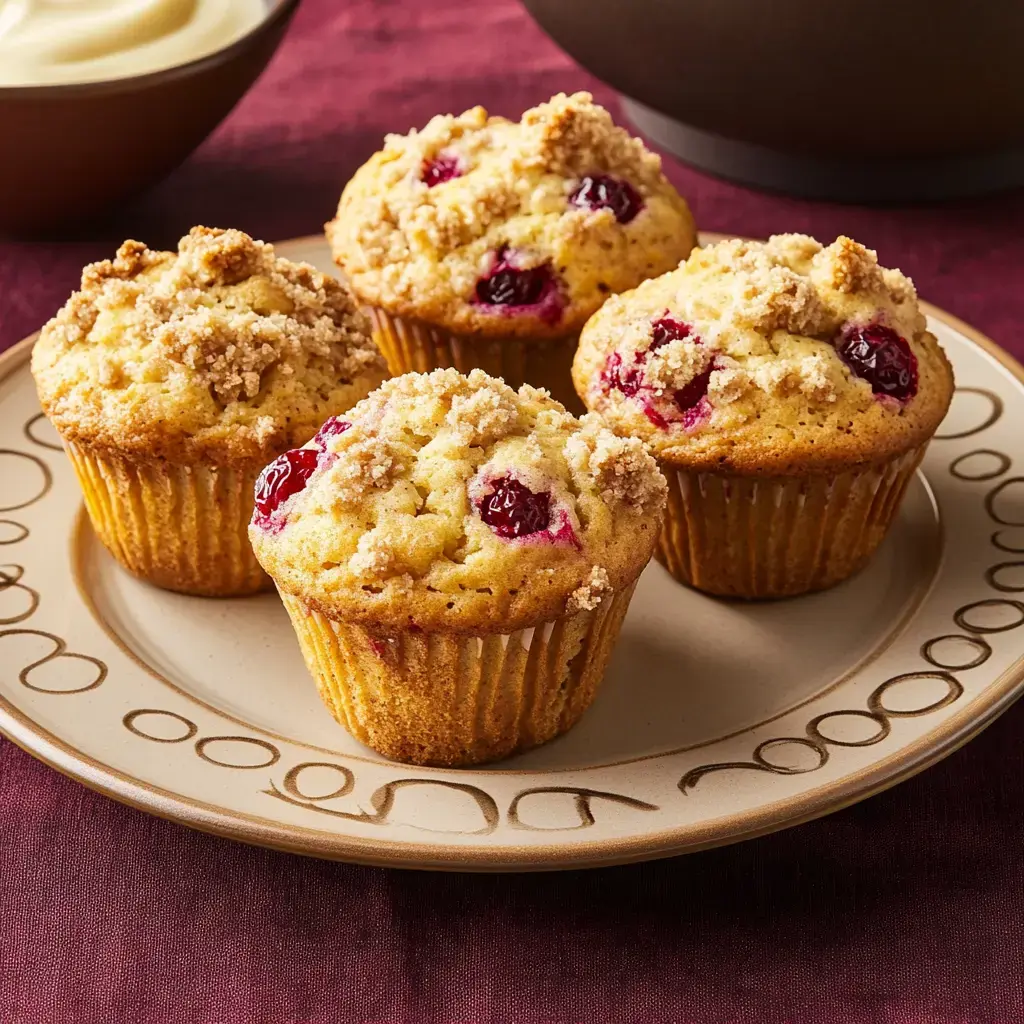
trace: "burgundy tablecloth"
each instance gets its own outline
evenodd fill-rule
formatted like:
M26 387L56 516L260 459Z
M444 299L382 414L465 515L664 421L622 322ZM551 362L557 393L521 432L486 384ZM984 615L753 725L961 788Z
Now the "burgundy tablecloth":
M546 876L437 876L322 863L232 844L129 810L66 780L0 739L0 1024L232 1024L644 1022L1014 1024L1024 1019L1024 775L1022 703L961 752L894 790L826 819L744 845L642 866ZM0 244L0 348L31 332L60 305L84 261L104 256L126 235L168 246L193 223L236 226L271 240L315 232L329 215L343 181L376 147L382 135L479 102L511 115L559 90L596 86L539 32L513 0L477 4L469 0L306 0L278 59L225 125L187 164L147 196L65 244ZM751 193L670 164L670 172L707 229L759 235L796 229L827 237L848 231L914 276L924 293L1024 357L1024 194L935 208L873 210L817 204Z

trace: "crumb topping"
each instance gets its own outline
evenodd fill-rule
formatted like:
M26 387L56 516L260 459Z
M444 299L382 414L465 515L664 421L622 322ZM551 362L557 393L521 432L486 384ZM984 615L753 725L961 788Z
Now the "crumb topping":
M607 111L582 92L569 96L562 94L526 112L518 123L490 115L483 107L433 118L422 130L386 137L384 149L358 171L342 195L336 218L326 226L336 259L361 298L450 326L514 334L523 322L540 331L543 318L523 310L511 323L473 304L474 288L497 252L511 252L519 269L552 266L568 304L559 320L542 328L549 333L564 332L590 315L609 293L622 291L678 264L696 242L689 209L662 173L660 158L614 123ZM570 200L584 179L594 175L626 183L638 198L641 211L626 223L619 223L612 208L586 208Z
M659 450L679 445L716 447L727 437L770 434L781 444L821 430L848 433L856 420L868 413L891 419L906 413L906 403L879 397L871 382L837 352L837 343L847 332L878 324L910 345L916 362L932 362L943 387L948 385L948 369L933 336L928 334L912 281L899 271L880 267L875 252L843 235L826 247L808 235L777 235L763 243L732 239L695 250L677 270L645 283L627 295L614 297L586 325L574 367L574 379L587 404L615 425L646 438ZM658 333L667 317L677 328L668 340Z
M582 611L591 611L597 608L603 599L612 589L608 572L603 566L594 566L586 582L574 591L570 596L567 602L567 611L571 613Z
M349 405L363 395L385 375L382 358L370 339L368 323L345 286L311 267L277 257L272 247L240 231L195 227L181 240L176 253L151 250L139 241L127 240L113 258L85 267L80 287L44 329L36 360L41 393L84 418L102 413L116 420L120 400L126 417L162 419L169 428L179 416L190 433L229 421L258 441L282 426L275 414L276 397L285 405L312 404L322 420L325 412L340 411L332 398L347 388Z
M391 379L346 414L350 428L310 444L320 451L318 466L305 488L282 504L282 528L266 532L255 523L249 532L258 553L280 583L279 567L287 566L318 592L375 594L383 588L461 596L499 589L512 597L541 591L547 601L561 587L561 615L567 601L577 610L596 607L601 594L635 577L652 548L666 495L665 481L641 440L617 437L594 416L577 420L543 391L524 385L518 392L477 369L465 377L452 368ZM603 568L591 571L599 555Z

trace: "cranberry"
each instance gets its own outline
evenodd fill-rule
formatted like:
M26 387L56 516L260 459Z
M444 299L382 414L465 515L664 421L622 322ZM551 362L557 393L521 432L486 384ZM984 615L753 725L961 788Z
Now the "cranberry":
M906 340L889 327L878 323L862 326L849 326L835 345L839 356L854 374L870 384L874 394L905 402L917 394L918 382L917 360Z
M421 179L428 187L432 187L455 178L461 177L464 172L461 161L456 154L441 151L433 160L424 160L421 169Z
M331 416L322 425L312 440L312 443L318 448L322 450L326 448L327 441L332 437L339 435L351 428L352 423L335 416Z
M316 469L320 453L315 449L295 449L286 452L274 460L261 473L255 486L255 506L258 513L265 519L269 518L287 498L304 489L311 475Z
M711 373L715 367L710 366L673 394L672 398L679 411L684 414L681 420L666 416L672 409L658 408L653 390L643 383L643 371L650 354L672 341L690 337L695 344L701 344L701 339L693 333L693 326L666 315L652 323L651 340L647 349L635 351L630 363L626 363L620 353L614 351L608 356L601 378L606 390L614 389L639 402L645 415L658 428L667 429L671 422L681 422L687 428L692 427L704 413L703 401L707 395Z
M690 325L666 315L652 323L652 339L648 348L648 352L655 351L672 341L687 338L692 334L693 329ZM701 344L700 337L694 337L694 343Z
M685 426L692 426L700 417L703 411L700 407L706 398L708 393L711 373L716 369L713 363L705 370L693 378L682 388L674 392L673 399L676 405L684 415L683 421Z
M628 397L635 397L641 388L642 368L643 364L638 355L635 361L630 365L625 364L619 352L613 351L608 357L601 378L607 390L614 389L619 391Z
M588 175L582 179L580 183L570 196L569 201L575 206L586 209L610 209L619 223L625 224L631 221L643 207L643 200L633 186L626 181L607 175Z
M524 307L536 307L536 315L548 323L555 323L560 318L564 302L549 262L533 268L519 268L513 264L508 247L503 246L496 254L494 263L488 276L478 280L475 291L476 302L485 305L504 307L506 311Z
M547 530L551 522L550 507L550 493L536 493L511 476L506 476L494 481L491 492L479 502L479 513L483 521L500 536L506 538L515 538Z

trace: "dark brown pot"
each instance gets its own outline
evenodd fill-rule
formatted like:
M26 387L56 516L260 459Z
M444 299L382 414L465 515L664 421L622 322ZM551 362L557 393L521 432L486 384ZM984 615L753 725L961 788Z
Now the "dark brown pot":
M984 191L1024 181L1024 4L1010 0L971 5L958 0L861 0L857 3L822 3L818 0L787 0L779 5L752 0L523 0L540 25L584 67L625 94L627 112L646 133L688 161L726 176L793 191L850 198L899 199Z
M265 20L252 31L223 50L189 63L149 74L106 82L28 87L0 87L0 232L22 235L46 231L90 217L155 182L184 160L222 121L265 68L300 0L271 0Z

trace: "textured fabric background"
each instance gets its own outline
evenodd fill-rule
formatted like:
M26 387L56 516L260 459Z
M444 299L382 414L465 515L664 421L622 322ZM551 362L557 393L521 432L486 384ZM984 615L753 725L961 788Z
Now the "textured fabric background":
M650 865L547 876L432 876L316 862L232 844L159 821L90 793L0 740L0 1024L436 1024L637 1022L1011 1024L1024 1020L1024 766L1021 703L957 755L897 789L821 821L743 845ZM0 244L0 348L31 332L61 304L85 261L109 255L126 235L169 246L194 222L239 227L271 240L318 231L348 174L377 147L380 136L477 103L511 116L558 90L595 85L538 31L514 1L306 0L277 60L224 126L175 174L141 200L61 244ZM703 228L755 235L787 230L853 234L912 275L923 293L1024 356L1024 194L934 208L872 210L817 204L751 193L670 164L670 174L691 201Z

